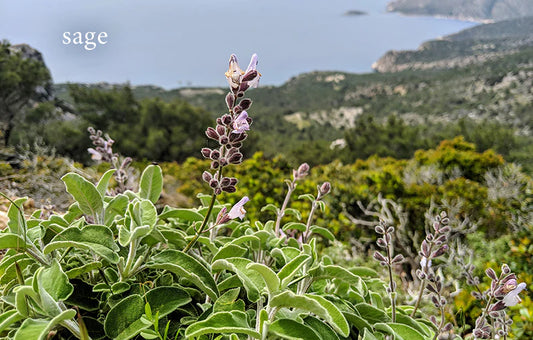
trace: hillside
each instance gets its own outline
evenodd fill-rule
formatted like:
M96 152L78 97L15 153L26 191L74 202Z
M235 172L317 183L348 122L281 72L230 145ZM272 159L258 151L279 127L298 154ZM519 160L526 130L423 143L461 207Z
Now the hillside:
M371 66L378 72L396 72L406 70L462 67L473 64L494 60L521 50L525 48L533 46L533 16L503 21L491 24L483 24L437 40L432 40L424 43L415 51L389 51Z
M364 157L356 150L340 152L329 149L333 141L346 137L369 118L383 124L392 116L399 117L407 126L417 130L405 155L407 158L417 148L434 147L440 140L461 134L477 144L480 149L494 148L508 159L526 165L531 161L533 115L531 111L533 100L533 47L526 47L517 52L481 63L460 68L444 69L410 70L392 73L354 74L338 72L318 72L303 74L291 79L281 87L260 87L253 91L254 104L251 111L254 121L252 134L253 146L250 151L262 150L269 158L281 151L296 162L311 155L316 162L326 162L339 155L348 158ZM160 97L164 100L180 99L203 108L214 117L225 110L224 99L225 89L203 88L185 88L168 91L152 86L132 87L132 92L138 98ZM68 100L66 84L55 85L57 94ZM102 84L91 86L105 88Z
M503 20L525 16L533 15L533 7L530 0L394 0L389 3L387 7L387 11L398 12L409 15L438 16L463 20L469 20L486 22L490 22Z

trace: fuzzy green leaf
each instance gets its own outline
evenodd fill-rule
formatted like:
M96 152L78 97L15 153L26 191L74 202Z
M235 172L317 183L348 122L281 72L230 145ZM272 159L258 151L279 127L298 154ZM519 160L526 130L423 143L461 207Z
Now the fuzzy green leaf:
M287 286L303 265L308 262L311 258L310 256L305 254L301 254L296 257L289 262L278 272L278 276L281 281L281 285L280 288L283 289Z
M158 287L151 290L146 293L145 298L147 301L153 314L159 313L159 319L169 314L178 308L188 303L192 300L189 294L184 290L177 287Z
M374 325L374 329L384 333L394 335L395 339L402 340L427 340L420 333L413 328L404 324L396 323L378 323Z
M50 330L54 328L58 324L63 321L71 319L76 315L76 310L69 309L64 311L60 314L55 317L51 320L35 319L26 319L18 329L15 334L14 340L26 340L30 339L39 340L46 339Z
M291 319L279 319L271 324L268 331L283 339L298 340L323 340L312 328L308 326Z
M150 165L146 167L141 176L140 182L140 186L139 197L150 200L154 204L158 201L163 187L163 180L162 171L160 167L156 165Z
M270 294L273 294L278 292L280 288L281 282L279 278L273 270L269 267L265 265L258 263L251 263L247 265L247 268L257 271L261 276L265 282L265 283Z
M74 287L70 282L67 275L63 271L57 260L54 260L51 266L40 271L37 277L38 283L40 288L44 289L55 301L61 301L65 300L72 294Z
M313 313L327 322L333 327L333 329L344 337L347 337L350 331L349 325L341 311L331 302L323 297L309 294L301 295L297 295L290 291L286 291L277 295L271 299L270 304L271 307L275 307L298 308Z
M243 258L228 258L226 259L222 259L215 261L212 265L212 270L227 270L235 273L241 281L245 289L246 289L248 298L253 302L258 301L262 292L265 287L265 284L260 274L254 270L247 268L249 264L253 263L251 260Z
M169 218L173 218L178 219L182 221L193 222L203 221L204 217L196 211L192 209L172 208L166 206L162 213L158 216L160 220L168 220Z
M94 185L79 175L74 173L69 173L62 177L62 179L66 186L67 191L71 194L78 204L82 212L87 215L93 216L98 221L100 220L100 216L103 210L103 198L102 196Z
M318 234L327 239L330 241L334 241L335 239L335 237L328 229L314 225L310 227L310 229L311 233Z
M8 217L8 224L7 222L8 230L11 232L18 235L23 235L25 220L23 213L19 209L19 208L23 210L23 204L27 201L27 197L14 200L14 204L10 204L7 215Z
M116 171L116 169L110 169L104 173L101 178L96 187L97 191L99 192L102 197L105 197L106 192L111 178Z
M10 233L6 233L4 234L0 234L0 249L6 249L11 248L18 249L22 249L26 248L26 242L19 236L15 234Z
M304 323L313 329L314 332L323 340L339 340L338 336L329 325L325 323L317 318L312 316L308 316L304 319Z
M255 338L260 338L261 336L256 330L250 327L247 321L248 317L246 313L239 311L232 311L230 312L219 312L211 314L207 319L194 323L187 328L185 332L185 338L191 338L198 337L205 334L230 334L232 333L245 334Z
M168 249L161 252L153 256L151 260L147 265L148 267L156 269L164 269L186 278L208 295L212 300L216 300L219 294L216 284L210 271L194 258L191 256L181 251Z
M113 339L122 339L124 340L132 338L151 325L151 324L144 321L141 317L144 311L144 301L140 295L135 294L125 298L111 308L106 317L104 323L104 329L107 336Z
M104 224L109 226L116 216L124 216L125 213L128 206L129 200L127 196L122 194L119 194L110 201L105 208L104 219Z
M87 250L95 253L112 263L118 263L118 255L117 253L120 249L114 240L113 233L108 227L101 225L89 225L81 229L75 227L71 227L66 229L54 237L48 245L43 250L44 254L47 254L56 249L72 247Z
M222 246L224 247L219 248L215 255L213 257L212 262L213 262L219 259L223 259L233 257L242 257L247 251L247 249L238 245L237 245L229 243Z
M354 306L359 313L361 317L371 324L380 323L387 323L392 322L390 318L384 311L377 308L369 304L365 303L360 303Z

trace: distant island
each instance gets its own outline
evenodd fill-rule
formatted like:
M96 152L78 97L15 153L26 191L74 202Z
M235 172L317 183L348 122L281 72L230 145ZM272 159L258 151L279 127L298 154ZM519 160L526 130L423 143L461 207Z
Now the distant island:
M368 13L363 11L357 10L349 10L345 12L344 15L349 16L354 16L367 15Z
M438 16L463 20L485 22L491 22L533 15L533 4L532 0L395 0L388 3L387 10L393 12L397 12L410 15Z

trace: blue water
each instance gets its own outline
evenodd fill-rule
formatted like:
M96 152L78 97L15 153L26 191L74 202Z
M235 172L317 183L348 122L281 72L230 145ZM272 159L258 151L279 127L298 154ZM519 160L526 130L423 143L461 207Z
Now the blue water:
M278 85L298 74L316 70L334 70L352 72L370 72L372 63L390 49L415 49L423 42L473 26L473 23L425 17L408 17L385 12L386 0L200 0L192 1L170 0L55 0L51 1L33 0L1 0L0 5L0 39L8 39L12 44L28 43L42 52L56 82L130 82L134 84L152 84L169 88L184 86L222 86L226 84L224 76L229 55L236 52L243 67L247 66L249 56L255 52L260 56L259 70L263 75L261 84ZM65 32L106 31L108 43L88 52L80 45L63 45L61 35ZM362 10L369 14L362 16L343 16L347 10Z

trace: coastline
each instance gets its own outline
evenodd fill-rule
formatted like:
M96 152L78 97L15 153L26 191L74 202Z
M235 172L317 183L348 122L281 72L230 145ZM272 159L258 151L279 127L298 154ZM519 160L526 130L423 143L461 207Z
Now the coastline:
M488 24L497 22L496 20L490 19L483 19L465 16L453 16L437 15L439 14L433 15L429 14L425 15L423 14L407 13L402 11L390 10L387 7L387 12L396 14L401 16L408 17L427 17L439 19L450 20L455 20L465 22L469 22L479 24Z

